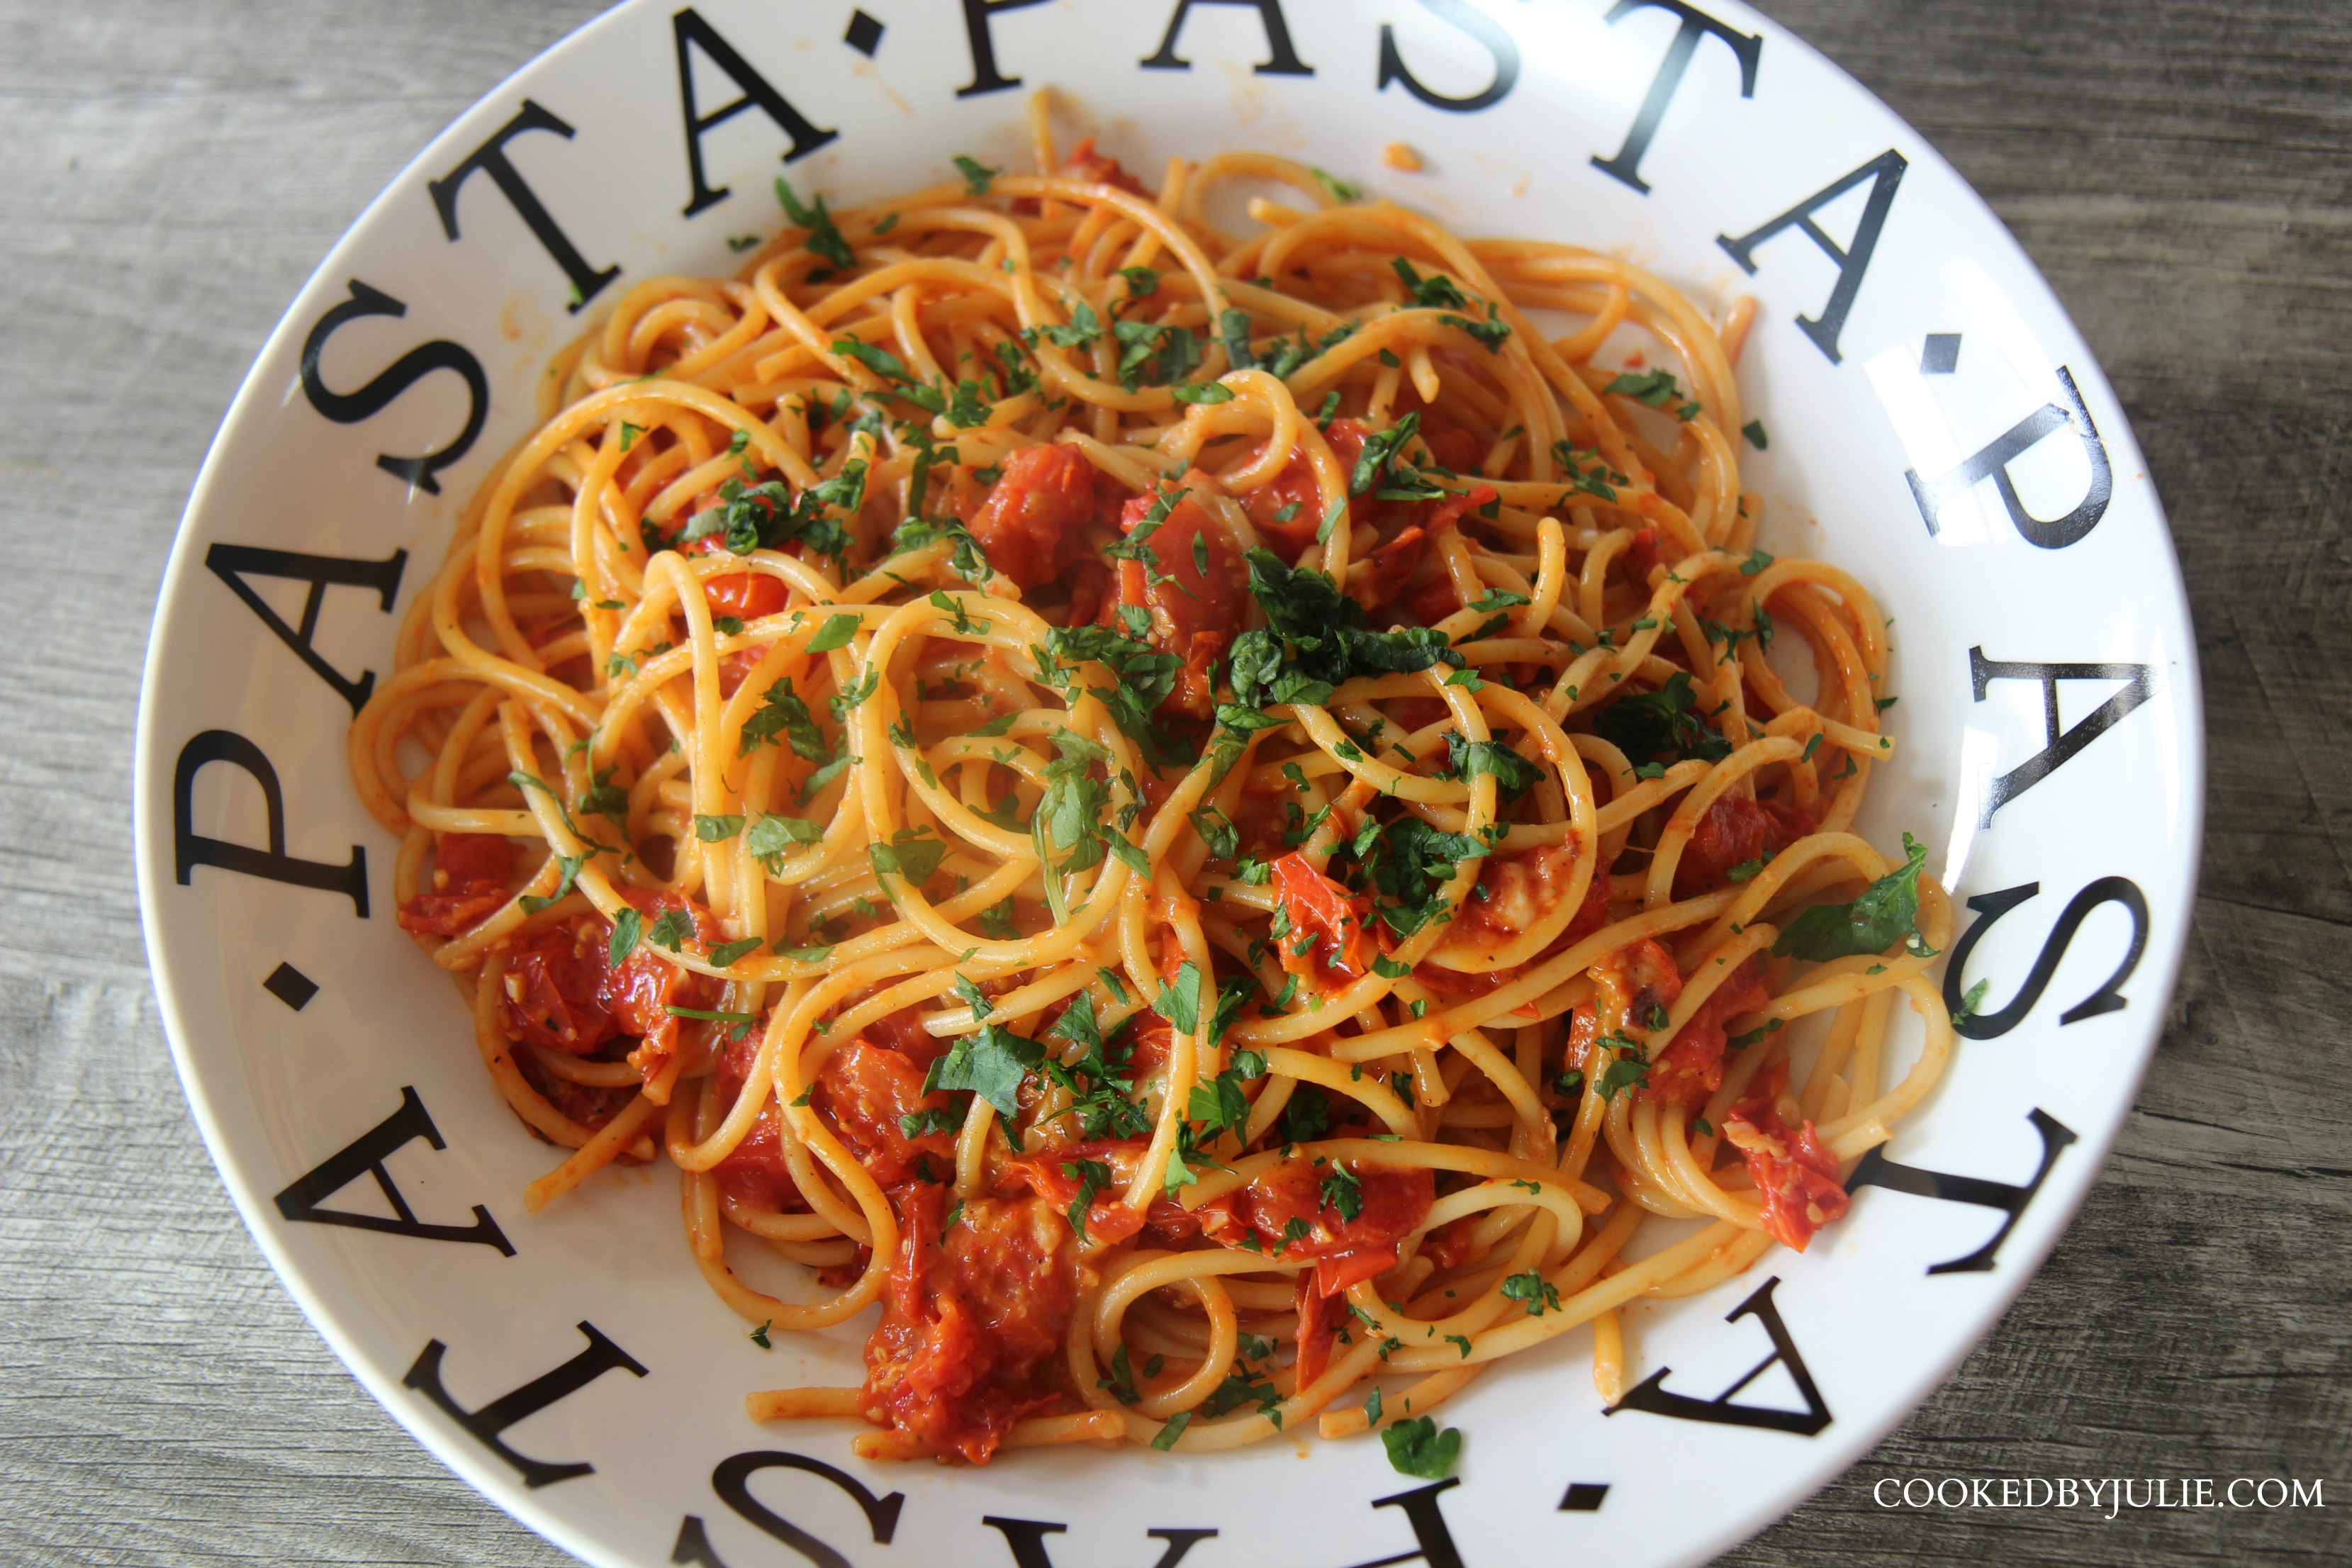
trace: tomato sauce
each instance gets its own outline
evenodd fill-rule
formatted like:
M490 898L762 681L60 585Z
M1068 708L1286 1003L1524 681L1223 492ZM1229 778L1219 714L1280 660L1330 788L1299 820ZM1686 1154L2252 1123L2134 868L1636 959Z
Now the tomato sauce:
M831 1052L820 1068L810 1097L814 1109L877 1184L888 1188L929 1175L934 1181L948 1180L954 1165L954 1138L947 1131L926 1131L911 1138L904 1130L904 1120L921 1111L950 1109L951 1102L945 1091L923 1092L924 1069L901 1052L857 1037Z
M1673 894L1678 900L1729 885L1729 869L1779 852L1819 828L1813 818L1801 809L1772 800L1755 800L1733 792L1718 797L1701 817L1677 864Z
M400 907L395 917L402 928L415 934L453 937L465 933L508 901L509 879L519 851L508 838L496 836L451 833L443 835L436 849L431 890L415 895Z
M669 1012L671 1006L712 1010L723 989L717 980L684 970L661 955L649 932L663 915L676 910L690 915L694 938L706 946L717 940L719 928L705 908L672 893L632 889L623 895L640 913L646 933L618 969L610 966L611 925L593 915L544 930L510 954L500 1011L502 1028L509 1037L574 1055L589 1055L615 1036L635 1037L640 1042L628 1058L649 1081L676 1051L683 1021Z
M1741 1014L1752 1012L1767 1005L1771 997L1763 982L1763 957L1753 953L1734 971L1675 1034L1667 1047L1657 1056L1642 1092L1644 1099L1690 1105L1701 1103L1721 1085L1729 1020Z
M1428 1169L1391 1169L1365 1164L1352 1169L1361 1205L1353 1218L1345 1218L1326 1194L1335 1167L1298 1154L1261 1173L1238 1192L1194 1210L1209 1238L1231 1248L1253 1237L1263 1250L1288 1261L1314 1260L1316 1288L1325 1296L1338 1296L1352 1284L1379 1276L1397 1265L1399 1242L1421 1225L1433 1202L1433 1176Z
M1314 869L1302 852L1293 851L1274 861L1271 870L1278 910L1287 914L1290 929L1275 942L1282 969L1323 991L1335 990L1367 971L1366 924L1370 915L1370 900L1351 896L1339 883Z
M1108 184L1150 200L1152 195L1137 177L1125 171L1119 160L1098 152L1090 135L1076 145L1063 164L1061 173L1069 177L1092 183Z
M619 1031L603 998L610 931L600 919L585 918L544 929L510 954L499 1006L501 1028L509 1038L573 1055L590 1055Z
M1012 453L1003 463L1001 476L971 520L969 529L992 567L1029 592L1055 581L1077 555L1080 531L1097 518L1098 510L1097 470L1075 447L1054 445L1025 447Z
M1190 494L1171 506L1145 542L1157 557L1157 567L1149 571L1140 560L1117 562L1112 597L1098 613L1102 624L1132 633L1122 608L1142 608L1150 618L1146 640L1159 652L1177 656L1184 664L1162 709L1204 719L1213 710L1215 666L1237 632L1250 604L1246 566L1230 537ZM1130 536L1163 501L1147 495L1129 500L1121 513L1121 529ZM1196 473L1185 476L1186 486L1207 482Z
M1567 897L1580 848L1570 841L1486 858L1473 889L1455 913L1444 944L1450 950L1481 952L1496 948L1548 919ZM1601 886L1605 914L1606 878L1596 875L1594 881Z
M893 1191L903 1237L883 1295L883 1318L866 1345L867 1379L860 1406L869 1419L907 1431L940 1454L987 1463L1020 1418L1060 1403L1060 1353L1076 1294L1076 1241L1064 1217L1045 1196L971 1198L949 1227L950 1188L918 1183Z
M1757 1187L1766 1229L1781 1243L1801 1253L1819 1228L1845 1214L1850 1200L1842 1184L1840 1163L1786 1091L1788 1063L1784 1059L1765 1069L1747 1095L1726 1115L1725 1139L1742 1152Z

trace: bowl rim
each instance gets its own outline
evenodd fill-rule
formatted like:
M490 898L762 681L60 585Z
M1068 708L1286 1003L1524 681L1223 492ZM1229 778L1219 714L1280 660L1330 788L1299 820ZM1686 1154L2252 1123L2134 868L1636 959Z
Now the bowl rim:
M494 117L524 83L562 65L657 0L620 0L526 58L434 133L354 216L287 302L230 398L184 504L157 593L142 672L132 759L135 881L143 944L175 1073L208 1152L247 1232L310 1325L383 1412L493 1507L585 1563L621 1564L614 1542L544 1501L405 1393L397 1376L374 1367L288 1249L272 1221L269 1187L226 1131L190 1042L218 1021L194 1018L171 982L170 947L158 921L171 832L169 794L157 784L163 718L153 702L174 616L197 569L194 530L224 480L234 447L274 408L258 382L344 275L348 257L379 226L394 199L429 168L445 164L479 121ZM1843 1432L1811 1456L1801 1485L1777 1489L1747 1507L1727 1507L1682 1561L1700 1563L1792 1514L1910 1419L1949 1382L1958 1366L1986 1342L2072 1226L2100 1180L2159 1043L2182 975L2200 870L2206 809L2207 742L2201 676L2189 598L2163 501L2150 473L2146 494L2163 550L2147 566L2163 576L2184 637L2161 695L2180 719L2172 734L2181 777L2179 827L2166 847L2181 879L2182 919L2169 942L2151 942L2138 973L2152 981L2124 1108L2105 1125L2077 1135L2090 1174L2044 1234L2007 1252L1979 1324L1918 1360L1906 1393L1884 1415L1839 1421ZM1866 85L1787 26L1741 0L1717 0L1711 10L1822 68L1907 141L1904 156L1945 174L2087 352L2071 369L2117 410L2118 419L2101 431L2116 465L2147 473L2147 459L2104 368L2054 288L1991 205L1929 140Z

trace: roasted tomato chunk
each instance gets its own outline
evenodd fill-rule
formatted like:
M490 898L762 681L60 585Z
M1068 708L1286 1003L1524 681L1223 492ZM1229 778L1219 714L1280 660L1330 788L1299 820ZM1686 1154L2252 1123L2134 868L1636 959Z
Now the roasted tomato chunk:
M1057 1402L1054 1373L1076 1293L1076 1247L1068 1224L1045 1197L975 1197L965 1201L952 1226L942 1230L951 1199L948 1187L914 1182L892 1192L901 1224L901 1243L885 1290L883 1318L866 1347L868 1376L860 1405L869 1419L908 1432L940 1454L987 1463L1019 1418Z
M1350 567L1349 592L1372 614L1397 600L1418 573L1427 549L1439 534L1457 529L1462 516L1497 499L1497 491L1491 486L1483 484L1442 500L1413 503L1412 519L1393 538L1373 549L1360 572ZM1442 573L1406 599L1408 612L1436 611L1426 618L1439 620L1462 605L1449 575Z
M508 881L519 853L511 841L498 836L449 833L442 836L435 850L436 865L429 891L421 892L403 904L395 916L400 926L412 933L455 937L468 931L509 900Z
M707 1011L714 1008L722 988L718 981L681 968L665 957L651 935L664 916L677 911L688 915L693 939L707 947L718 940L719 927L708 910L674 893L631 889L624 896L640 913L645 933L622 965L604 973L600 999L621 1033L639 1037L640 1044L628 1058L649 1081L675 1051L684 1021L668 1010L674 1006Z
M914 1179L945 1180L954 1164L953 1136L944 1130L908 1133L908 1118L926 1112L949 1110L951 1102L945 1091L923 1092L924 1069L900 1052L856 1038L832 1052L820 1068L812 1094L813 1107L880 1185L892 1186Z
M508 1037L573 1055L588 1055L620 1031L604 999L610 929L600 919L584 918L545 929L510 954L500 1005L501 1028Z
M755 1210L797 1212L808 1208L783 1157L778 1110L772 1100L761 1111L750 1132L712 1172L724 1194Z
M1729 885L1728 870L1778 853L1817 829L1817 824L1803 811L1776 801L1753 799L1732 792L1718 797L1701 817L1676 867L1674 894L1679 900Z
M781 612L787 602L787 592L781 580L762 573L730 574L709 579L704 584L705 599L713 616L730 616L747 621Z
M1720 1087L1730 1018L1763 1007L1769 1000L1769 993L1762 982L1762 955L1753 953L1709 995L1657 1057L1643 1091L1644 1098L1689 1105L1700 1103Z
M1726 1115L1725 1140L1741 1151L1758 1189L1765 1227L1776 1239L1800 1252L1821 1227L1845 1214L1850 1199L1841 1182L1841 1165L1786 1090L1788 1063L1783 1060L1762 1071L1750 1091Z
M1486 447L1475 434L1434 408L1421 408L1418 431L1438 465L1464 476L1477 471L1486 456Z
M1363 975L1369 963L1365 928L1370 913L1370 900L1349 895L1338 882L1316 870L1301 851L1292 851L1274 862L1271 874L1279 910L1287 917L1288 930L1276 941L1280 963L1285 971L1323 990L1334 989Z
M1566 1048L1565 1066L1591 1075L1595 1071L1600 1041L1630 1029L1648 1032L1662 1027L1668 1020L1668 1010L1680 996L1683 982L1670 954L1654 940L1643 939L1601 955L1590 968L1597 988L1595 998L1574 1008Z
M1123 1201L1123 1194L1148 1147L1142 1140L1095 1140L1040 1151L1006 1163L1002 1179L1017 1190L1024 1185L1061 1208L1066 1217L1083 1192L1088 1176L1087 1163L1102 1165L1109 1179L1098 1185L1084 1215L1087 1240L1099 1245L1124 1241L1150 1223L1163 1230L1182 1226L1190 1217L1172 1199L1156 1195L1147 1213L1138 1213Z
M1316 1287L1324 1296L1337 1296L1351 1285L1384 1273L1398 1262L1397 1243L1422 1225L1433 1200L1433 1177L1428 1169L1393 1169L1363 1164L1349 1171L1299 1153L1258 1174L1241 1191L1195 1210L1208 1237L1228 1247L1241 1247L1244 1236L1255 1237L1260 1248L1290 1260L1314 1259Z
M1055 581L1076 555L1080 532L1097 514L1096 469L1075 447L1054 445L1021 448L1003 460L1001 476L970 521L970 531L987 555L990 564L1025 590L1036 590Z
M1093 183L1108 184L1135 195L1148 197L1150 194L1139 180L1124 170L1119 160L1098 152L1090 135L1076 145L1064 163L1061 172L1067 176Z
M1229 535L1190 494L1168 507L1146 540L1159 564L1150 570L1139 560L1118 561L1113 596L1098 613L1101 622L1135 637L1142 621L1142 641L1183 661L1163 709L1206 719L1214 703L1213 669L1238 630L1249 603L1247 568ZM1164 503L1163 499L1147 496L1131 499L1121 511L1121 528L1132 537ZM1180 484L1189 489L1211 482L1192 472Z
M1450 954L1489 952L1556 914L1568 893L1580 852L1575 843L1561 843L1487 858L1481 867L1475 885L1456 913L1442 945ZM1605 910L1605 877L1596 872L1594 880L1602 886Z

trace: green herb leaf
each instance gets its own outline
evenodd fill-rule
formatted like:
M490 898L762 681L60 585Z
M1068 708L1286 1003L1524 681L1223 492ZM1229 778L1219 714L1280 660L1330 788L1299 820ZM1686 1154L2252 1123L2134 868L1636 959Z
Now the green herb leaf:
M807 646L807 651L812 654L824 653L847 646L861 624L860 617L853 614L837 614L829 616Z
M1442 276L1422 277L1408 259L1401 256L1392 258L1391 265L1407 289L1415 305L1423 308L1466 309L1470 302L1451 279Z
M869 860L876 873L899 875L918 888L936 872L949 847L927 828L899 830L889 842L869 844Z
M1529 1316L1540 1316L1544 1311L1561 1310L1561 1298L1557 1287L1545 1280L1539 1272L1532 1269L1507 1277L1501 1283L1500 1293L1505 1299L1521 1301Z
M638 910L632 907L624 909L615 915L609 950L609 966L616 969L625 963L639 942L643 930L642 916Z
M1074 1232L1081 1242L1085 1242L1087 1218L1095 1195L1112 1182L1112 1173L1107 1163L1092 1160L1063 1163L1061 1169L1064 1174L1080 1182L1080 1188L1066 1210L1066 1215Z
M1339 179L1318 166L1309 170L1313 176L1335 202L1344 204L1360 201L1364 194L1359 186Z
M1322 1182L1319 1188L1322 1203L1339 1212L1343 1222L1351 1222L1362 1213L1363 1204L1360 1185L1355 1175L1345 1167L1336 1164L1331 1167L1332 1173Z
M763 945L763 939L753 937L721 944L711 949L709 954L709 961L714 967L729 968L741 958Z
M812 253L831 263L836 268L845 269L856 266L856 257L826 209L825 200L820 194L812 205L803 206L788 180L779 175L774 182L777 198L793 224L810 232L803 245Z
M990 167L967 155L958 154L952 161L965 178L968 194L976 196L989 194L993 177L1003 171L999 168Z
M1424 1415L1398 1421L1380 1431L1391 1468L1400 1474L1433 1480L1448 1478L1456 1464L1462 1445L1462 1434L1455 1428L1438 1429L1433 1417Z
M1821 962L1844 957L1882 953L1915 931L1918 907L1917 879L1927 858L1927 848L1906 833L1906 864L1875 881L1849 904L1817 906L1804 910L1785 924L1772 948L1775 954Z
M1660 690L1621 697L1595 715L1594 731L1639 763L1670 752L1679 760L1718 761L1731 753L1731 742L1715 730L1696 710L1696 695L1688 671L1675 670Z
M1635 1049L1628 1048L1611 1062L1600 1079L1599 1089L1603 1101L1613 1100L1618 1093L1644 1086L1651 1064ZM1620 1037L1617 1043L1626 1043Z
M686 910L674 909L664 911L655 921L647 934L652 942L675 953L679 952L685 943L696 936L695 922Z
M935 1060L923 1084L924 1090L969 1090L989 1102L1009 1124L1018 1112L1018 1090L1026 1075L1045 1059L1046 1050L1039 1042L1016 1035L1001 1025L990 1024L975 1035L961 1037L949 1051Z

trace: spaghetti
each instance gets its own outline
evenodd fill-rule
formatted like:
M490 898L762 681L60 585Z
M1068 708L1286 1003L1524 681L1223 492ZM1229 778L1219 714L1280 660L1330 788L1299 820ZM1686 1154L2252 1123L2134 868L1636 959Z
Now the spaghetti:
M540 424L483 486L350 741L359 793L396 834L400 921L468 994L484 1063L522 1121L570 1156L528 1191L535 1211L614 1161L675 1163L692 1253L714 1291L764 1334L840 1325L879 1301L864 1387L753 1394L756 1417L864 1416L859 1453L986 1460L1001 1447L1076 1441L1224 1450L1301 1427L1339 1436L1427 1414L1497 1361L1590 1322L1603 1395L1622 1393L1625 1303L1699 1292L1843 1213L1843 1176L1937 1080L1952 1034L1928 966L1952 920L1916 849L1897 865L1852 830L1883 735L1884 626L1867 592L1835 566L1758 551L1759 499L1739 487L1735 363L1752 305L1720 327L1639 267L1559 244L1469 240L1279 158L1173 161L1156 196L1087 142L1058 160L1039 108L1034 175L961 163L964 179L837 215L778 184L793 225L731 279L649 279L549 369ZM813 1270L814 1300L782 1300L739 1279L726 1254L736 1230ZM1234 181L1297 193L1247 203L1255 234L1222 232L1205 204ZM1898 1000L1924 1020L1924 1046L1898 1078L1888 1036ZM1662 1250L1634 1243L1651 1215L1708 1222ZM1822 1014L1817 1047L1783 1026Z

